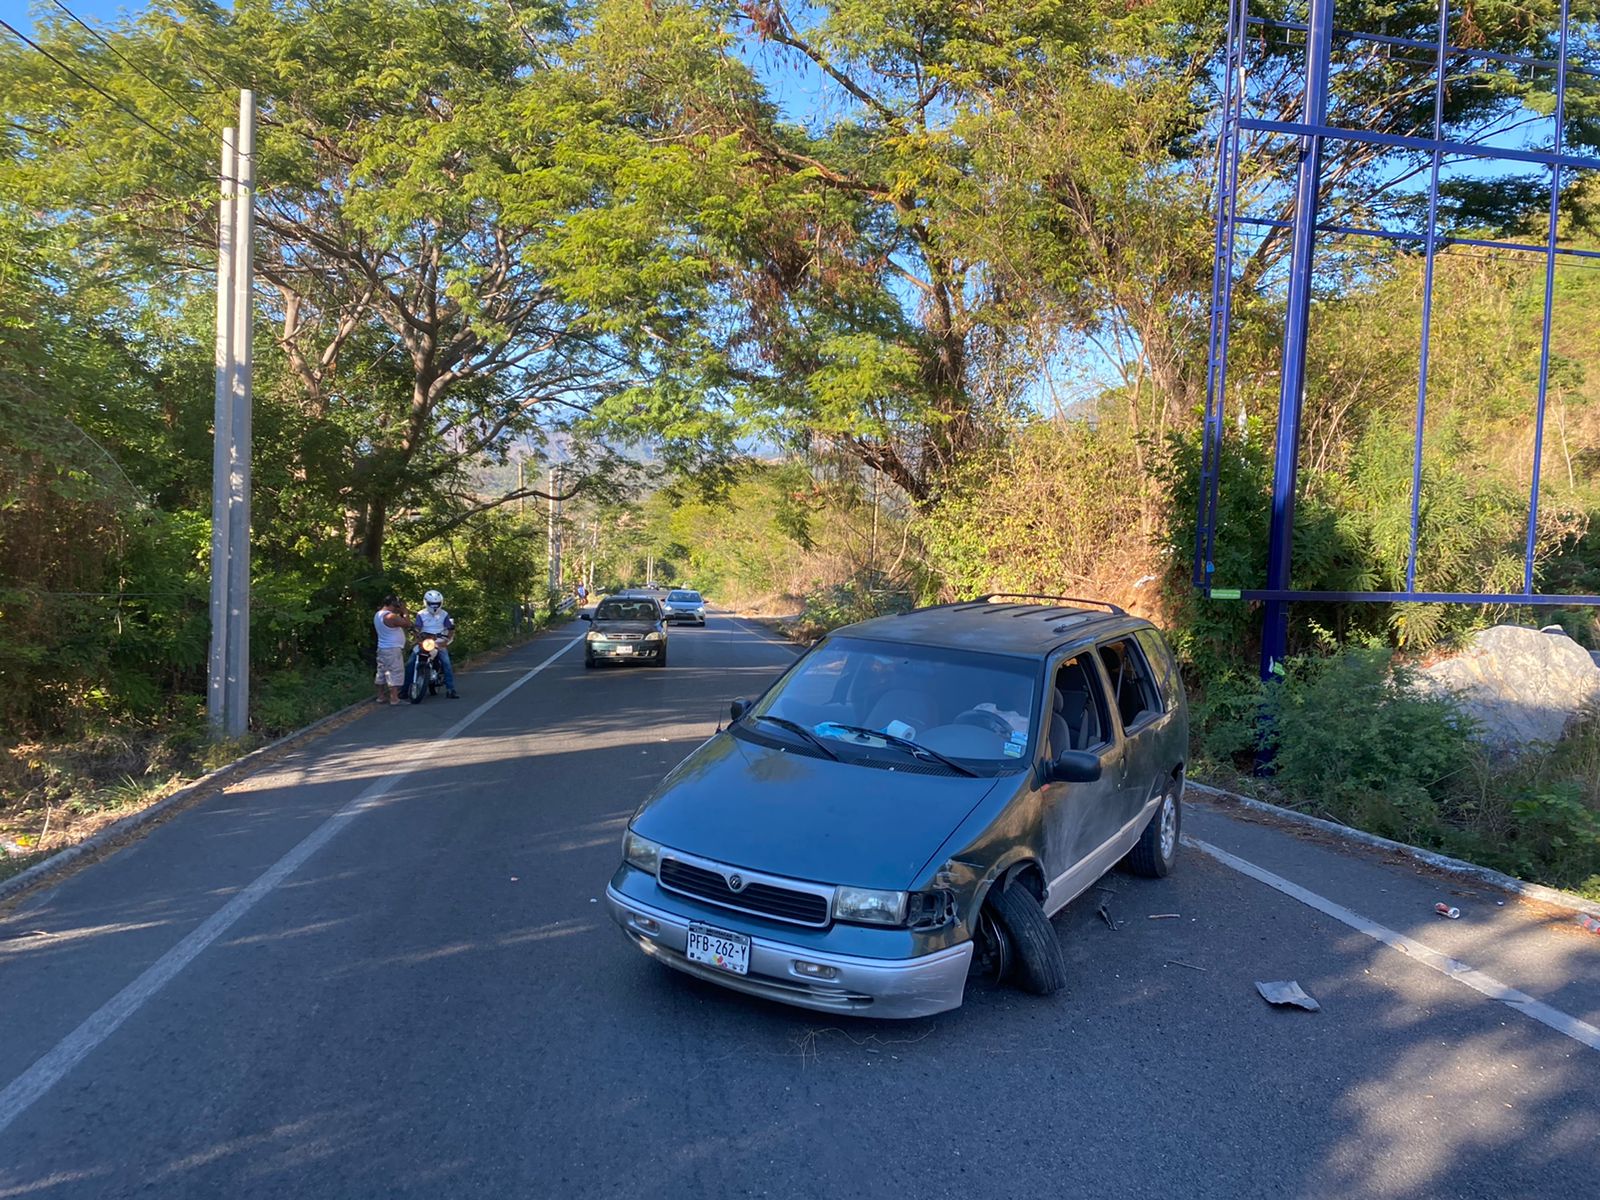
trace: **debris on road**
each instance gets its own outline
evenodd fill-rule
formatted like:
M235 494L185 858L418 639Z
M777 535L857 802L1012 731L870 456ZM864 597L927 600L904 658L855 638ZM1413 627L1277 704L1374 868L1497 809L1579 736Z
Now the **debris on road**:
M1591 933L1600 934L1600 920L1587 914L1580 914L1579 919L1579 923L1586 931Z
M1151 914L1146 917L1150 920L1173 919L1179 919L1182 915L1178 913L1161 913L1157 914Z
M1287 981L1265 982L1257 981L1255 985L1259 993L1268 1003L1278 1006L1293 1005L1309 1011L1320 1011L1320 1004L1303 990L1297 981Z
M1174 965L1202 972L1206 972L1208 968L1200 966L1181 960L1166 960L1165 965Z
M1108 900L1102 899L1097 910L1098 914L1112 931L1117 931L1119 928L1119 924L1111 915L1108 908Z
M1452 919L1458 919L1461 914L1459 908L1451 906L1443 902L1438 902L1434 907L1434 911L1440 915Z

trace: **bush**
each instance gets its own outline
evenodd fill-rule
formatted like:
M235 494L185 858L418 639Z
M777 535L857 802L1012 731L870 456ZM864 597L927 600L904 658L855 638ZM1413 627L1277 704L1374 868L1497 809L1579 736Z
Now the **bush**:
M805 595L802 613L794 623L793 632L804 638L819 636L829 630L878 616L907 611L915 607L916 599L908 589L893 586L878 578L869 578L863 581L851 581L815 590Z
M1557 745L1530 748L1515 756L1491 756L1476 740L1474 727L1452 700L1416 693L1409 671L1378 645L1291 659L1271 687L1233 674L1210 684L1193 705L1193 734L1200 771L1208 764L1247 772L1253 767L1259 738L1272 753L1270 778L1241 784L1286 805L1408 843L1436 849L1526 878L1600 897L1600 714L1586 714Z
M299 668L277 672L260 679L252 700L252 723L265 737L277 737L299 728L368 694L371 686L371 669L364 665L332 664L319 668Z
M1276 787L1318 804L1340 820L1398 840L1436 844L1442 835L1444 814L1455 783L1473 758L1480 754L1470 722L1452 700L1416 694L1407 670L1392 663L1387 649L1366 646L1323 658L1304 657L1291 661L1278 684L1265 690L1263 710Z

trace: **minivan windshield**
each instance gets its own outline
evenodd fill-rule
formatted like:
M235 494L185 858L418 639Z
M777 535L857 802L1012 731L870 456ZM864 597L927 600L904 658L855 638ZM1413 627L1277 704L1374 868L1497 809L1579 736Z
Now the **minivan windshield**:
M1028 660L946 648L833 637L812 650L750 711L752 727L796 723L833 747L905 759L907 742L948 758L998 767L1024 760L1029 753L1038 675L1037 664Z
M655 603L648 599L607 598L597 608L593 618L597 621L655 621L657 616Z

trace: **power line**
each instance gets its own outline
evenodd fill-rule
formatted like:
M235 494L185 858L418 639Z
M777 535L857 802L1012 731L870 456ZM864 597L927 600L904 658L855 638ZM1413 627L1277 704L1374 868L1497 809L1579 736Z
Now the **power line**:
M124 55L100 33L81 19L59 0L51 0L52 3L120 60L175 103L185 112L202 126L218 137L222 136L218 130L139 66Z
M188 155L194 153L193 148L182 143L170 134L156 126L132 108L123 103L113 95L89 80L4 20L0 18L0 26L31 48L37 51L71 77L108 100L117 108Z

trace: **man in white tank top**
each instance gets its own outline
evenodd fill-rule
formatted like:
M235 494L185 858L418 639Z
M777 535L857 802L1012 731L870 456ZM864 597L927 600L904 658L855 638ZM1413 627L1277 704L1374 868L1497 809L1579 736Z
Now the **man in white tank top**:
M405 674L404 651L407 630L413 626L397 596L390 593L373 617L377 641L375 685L377 689L376 702L397 705L401 703L399 692Z

